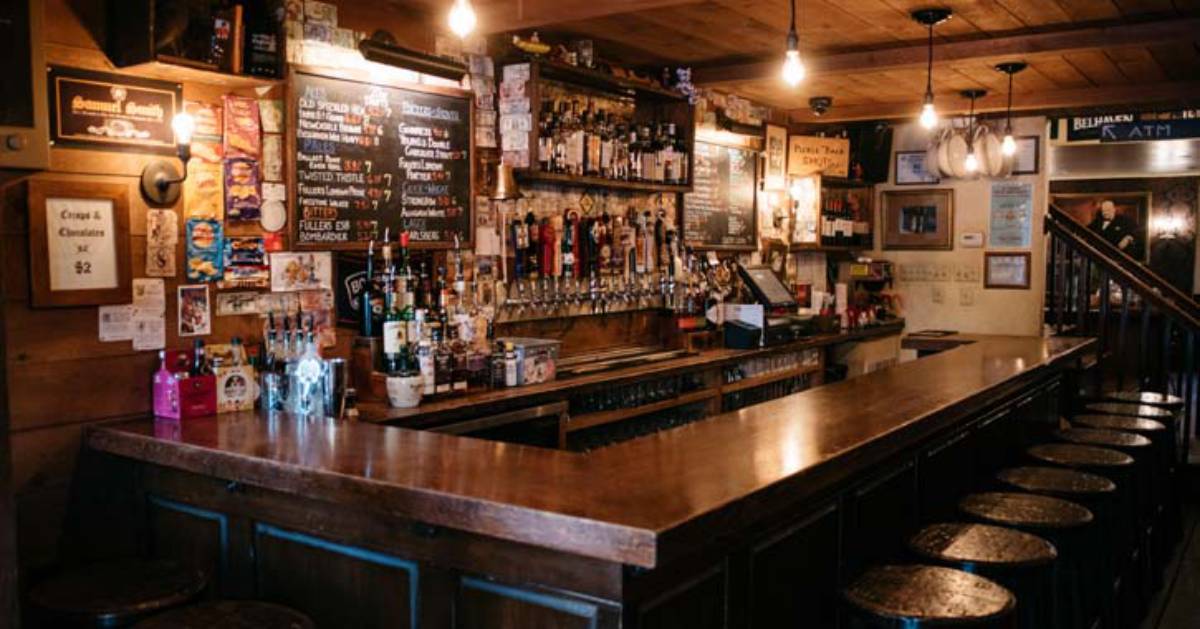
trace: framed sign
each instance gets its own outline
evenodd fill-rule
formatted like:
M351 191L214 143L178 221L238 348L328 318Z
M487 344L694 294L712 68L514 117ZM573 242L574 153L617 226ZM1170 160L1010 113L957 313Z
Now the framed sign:
M805 175L818 173L831 177L847 178L849 174L849 140L845 138L829 138L814 136L793 135L789 137L787 172L792 175Z
M950 189L928 189L908 191L883 191L881 212L883 231L883 249L888 250L953 250L953 207L954 191Z
M923 184L927 185L940 183L940 178L930 173L926 167L926 151L897 151L895 155L894 176L896 185L918 185Z
M1033 217L1033 186L1029 183L1006 181L998 181L991 184L991 195L989 225L989 246L995 248L1030 248Z
M174 114L182 109L182 84L51 65L49 69L48 91L50 100L50 144L81 148L174 154L176 150L174 133L171 125Z
M787 129L783 127L766 124L765 160L764 175L764 190L782 190L786 187L787 173L786 163L787 155Z
M1040 136L1022 136L1015 138L1016 152L1013 157L1013 175L1038 174L1040 166Z
M48 307L127 303L130 299L129 224L129 190L127 185L86 182L34 180L29 184L29 243L31 278L31 306Z
M984 287L988 289L1029 289L1031 280L1031 254L1027 252L985 252L985 270Z
M758 152L706 142L697 141L694 147L692 176L694 190L684 195L683 214L683 241L697 249L752 251L758 250L757 199L756 191Z

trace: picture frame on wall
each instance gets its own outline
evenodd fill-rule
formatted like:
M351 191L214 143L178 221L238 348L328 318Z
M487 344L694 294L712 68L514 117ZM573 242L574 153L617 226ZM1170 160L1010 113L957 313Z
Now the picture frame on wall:
M36 307L59 307L129 303L130 297L129 185L41 179L30 181L28 197L31 306Z
M984 289L1015 289L1020 290L1029 289L1031 285L1031 252L992 252L985 252L984 277Z
M927 185L940 183L940 178L928 171L926 164L927 151L896 151L894 162L894 180L896 185Z
M764 170L763 177L763 189L771 191L782 190L786 188L787 176L787 131L785 127L767 124L765 131Z
M883 250L953 250L954 191L950 189L923 189L919 190L889 190L882 193L881 211Z
M1050 204L1063 212L1136 260L1148 262L1150 237L1149 224L1152 196L1150 191L1123 191L1119 192L1079 192L1050 194Z
M1013 157L1013 164L1012 175L1038 174L1040 169L1040 137L1035 135L1021 136L1014 138L1016 143L1016 151Z

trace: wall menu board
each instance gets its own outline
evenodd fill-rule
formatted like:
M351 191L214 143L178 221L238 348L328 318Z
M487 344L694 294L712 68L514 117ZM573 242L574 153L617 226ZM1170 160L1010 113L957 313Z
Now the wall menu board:
M704 249L753 250L757 248L756 190L758 153L756 151L696 141L694 151L693 176L693 191L684 195L684 241L693 247Z
M294 157L294 211L292 223L293 245L298 249L357 249L372 239L382 239L386 227L394 240L400 231L408 231L414 246L449 246L457 233L465 246L473 242L472 218L471 101L468 94L459 90L419 86L405 88L293 72L289 112L295 132Z

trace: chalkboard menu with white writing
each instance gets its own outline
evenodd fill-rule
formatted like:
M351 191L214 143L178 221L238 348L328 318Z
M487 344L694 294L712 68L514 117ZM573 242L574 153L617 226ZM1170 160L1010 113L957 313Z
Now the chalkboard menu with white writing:
M757 249L756 196L756 172L758 153L754 151L697 141L694 146L693 191L684 195L684 237L686 242L696 248L707 249L751 250Z
M400 231L407 231L414 246L450 245L457 233L465 245L472 242L471 102L467 93L444 88L402 88L297 72L293 74L290 114L295 132L293 242L298 249L362 249L370 239L381 239L388 227L394 240Z

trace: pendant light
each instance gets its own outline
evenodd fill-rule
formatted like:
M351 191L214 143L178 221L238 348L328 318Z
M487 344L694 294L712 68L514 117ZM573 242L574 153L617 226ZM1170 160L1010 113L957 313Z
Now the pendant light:
M801 59L798 44L798 34L796 26L796 0L791 0L791 23L787 38L787 46L784 63L782 67L782 78L791 87L795 87L805 79L806 69Z
M1012 128L1012 110L1013 78L1015 74L1024 70L1028 65L1023 62L1012 62L1008 63L998 64L995 69L1008 75L1008 90L1006 114L1006 123L1005 132L1001 146L1002 154L1007 157L1013 156L1016 151L1016 146Z
M469 0L454 0L454 3L448 15L448 24L451 31L461 38L468 36L474 29L476 25L477 19L475 12Z
M974 141L975 139L975 105L976 99L986 95L986 91L981 89L970 89L961 92L962 97L970 99L970 108L968 132L967 136L968 146L968 152L964 161L964 169L969 173L973 175L977 173L979 169L979 162Z
M919 120L922 127L931 130L938 125L938 116L934 104L934 97L932 87L933 31L934 26L949 19L952 15L952 10L941 8L930 8L913 11L911 15L914 20L927 27L928 37L927 84Z

